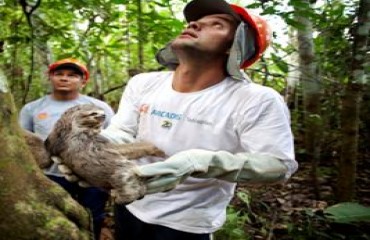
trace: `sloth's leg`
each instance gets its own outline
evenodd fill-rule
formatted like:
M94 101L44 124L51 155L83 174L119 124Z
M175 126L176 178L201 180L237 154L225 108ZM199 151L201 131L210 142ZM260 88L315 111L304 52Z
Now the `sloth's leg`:
M150 156L165 157L165 153L152 144L147 142L139 142L137 143L123 144L117 145L117 149L120 153L121 154L125 156L129 159L137 159L146 156Z

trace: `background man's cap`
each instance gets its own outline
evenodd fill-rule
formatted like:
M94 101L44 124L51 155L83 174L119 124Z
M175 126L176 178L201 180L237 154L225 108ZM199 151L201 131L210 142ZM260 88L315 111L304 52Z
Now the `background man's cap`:
M230 4L223 0L194 0L190 2L189 2L184 9L184 15L187 22L195 21L205 16L215 14L228 14L232 16L240 23L241 19L239 15L234 11L230 5Z
M89 73L85 65L80 62L76 59L70 58L65 58L67 59L62 59L57 61L50 65L48 69L49 73L50 74L57 70L62 69L72 69L81 74L83 77L84 82L87 82L89 78Z

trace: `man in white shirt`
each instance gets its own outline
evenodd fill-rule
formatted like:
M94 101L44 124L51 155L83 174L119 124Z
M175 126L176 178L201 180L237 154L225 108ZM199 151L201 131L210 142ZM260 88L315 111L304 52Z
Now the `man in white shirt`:
M210 234L221 228L226 218L226 208L233 196L236 182L255 184L277 183L288 179L296 170L298 165L294 158L293 138L290 126L289 112L281 96L273 89L252 83L240 69L248 67L260 58L271 40L267 24L261 17L251 14L248 10L221 0L193 0L186 5L184 14L189 26L167 46L158 53L157 60L163 65L168 67L174 71L145 73L134 76L128 83L123 94L118 111L107 128L101 134L115 142L129 142L140 140L151 142L164 151L170 157L166 159L146 158L138 160L137 174L147 179L147 193L143 198L125 206L119 205L115 206L115 228L116 239L137 240L210 240Z

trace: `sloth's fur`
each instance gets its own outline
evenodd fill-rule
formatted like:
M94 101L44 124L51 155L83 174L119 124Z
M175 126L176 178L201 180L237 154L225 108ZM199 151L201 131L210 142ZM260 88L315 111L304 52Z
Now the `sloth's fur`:
M24 129L21 130L24 132L22 132L34 158L40 168L45 168L50 166L51 165L50 156L49 152L45 149L44 142L39 136L34 133Z
M59 156L63 164L70 168L75 174L93 186L114 190L116 203L128 203L142 197L146 193L146 188L142 179L136 175L134 169L136 165L131 159L137 159L141 157L150 155L153 156L164 157L164 153L150 143L141 142L128 144L113 144L99 134L105 119L105 115L103 110L93 105L85 104L73 107L66 111L57 122L45 142L45 146L51 156Z

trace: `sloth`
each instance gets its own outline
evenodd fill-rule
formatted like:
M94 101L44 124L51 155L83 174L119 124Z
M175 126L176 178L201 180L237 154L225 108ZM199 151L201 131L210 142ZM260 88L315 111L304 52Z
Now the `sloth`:
M50 156L49 152L46 149L44 145L44 141L36 134L27 130L23 129L22 128L22 133L24 137L26 142L30 149L33 156L36 161L37 164L41 169L49 167L51 165Z
M99 134L105 119L104 111L100 108L91 104L83 104L68 109L55 124L53 129L45 141L45 146L50 155L60 157L61 163L70 168L76 176L83 179L89 184L93 186L111 190L114 195L116 203L129 203L143 197L146 191L144 179L139 177L135 172L136 163L131 160L147 156L165 157L165 153L150 143L146 142L139 142L127 144L114 144L104 137Z

